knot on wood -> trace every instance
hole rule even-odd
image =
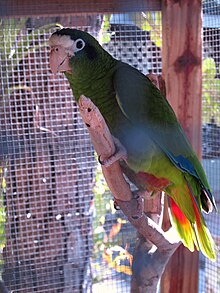
[[[189,50],[185,50],[183,54],[179,57],[176,60],[174,64],[175,70],[178,73],[183,71],[186,70],[186,69],[191,71],[192,70],[194,66],[198,66],[201,63],[198,57],[197,57]]]

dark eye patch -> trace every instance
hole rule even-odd
[[[90,45],[86,45],[85,48],[86,53],[89,59],[92,60],[96,59],[98,55],[97,51],[96,51],[95,47],[94,47]]]

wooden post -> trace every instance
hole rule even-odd
[[[192,145],[198,156],[200,156],[201,142],[201,25],[201,0],[162,0],[163,52],[163,74],[166,84],[166,91],[168,99],[175,111]],[[198,279],[199,257],[198,252],[192,253],[181,245],[171,259],[168,265],[161,281],[161,293],[193,293],[198,292]]]

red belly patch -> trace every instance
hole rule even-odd
[[[139,172],[136,174],[142,185],[146,185],[148,190],[156,190],[154,189],[160,190],[164,190],[170,183],[170,181],[168,179],[164,178],[158,178],[151,174],[143,172]]]

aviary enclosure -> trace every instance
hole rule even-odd
[[[144,256],[138,264],[134,265],[137,249],[147,244],[143,238],[130,223],[121,210],[115,210],[113,198],[104,179],[86,127],[82,120],[68,84],[63,74],[52,75],[49,66],[49,51],[48,40],[51,34],[59,27],[72,27],[87,31],[97,38],[104,48],[117,58],[130,64],[145,74],[150,74],[155,78],[162,75],[165,85],[161,88],[172,105],[178,117],[205,169],[218,207],[220,203],[220,51],[220,6],[219,1],[209,0],[182,0],[177,1],[167,0],[108,1],[40,0],[36,1],[16,0],[1,0],[0,5],[0,104],[0,176],[1,182],[0,205],[0,269],[1,277],[0,292],[19,292],[23,293],[38,292],[64,293],[77,292],[146,292],[144,285],[138,284],[138,270],[144,274]],[[215,293],[220,292],[220,265],[219,254],[216,262],[211,262],[197,252],[191,253],[181,245],[173,255],[167,265],[157,289],[164,293]],[[220,222],[219,212],[214,212],[205,218],[218,248],[220,244],[219,228]],[[159,202],[152,201],[146,202],[145,211],[148,216],[157,221],[160,210]],[[162,226],[165,231],[170,226],[165,212]]]

